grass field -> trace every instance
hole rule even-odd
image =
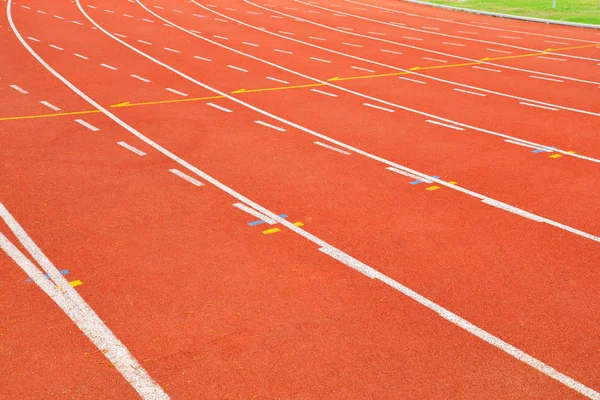
[[[469,9],[502,13],[521,16],[526,16],[547,19],[600,25],[600,0],[556,0],[556,8],[552,10],[552,0],[467,0],[463,1],[449,0],[426,0],[432,3],[452,6]]]

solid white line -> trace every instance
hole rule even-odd
[[[259,47],[259,45],[254,43],[248,42],[247,42],[244,41],[240,43],[255,47]]]
[[[82,59],[86,60],[90,59],[88,57],[75,53],[74,52],[74,56],[75,56]]]
[[[209,62],[213,60],[210,59],[198,56],[197,56],[192,57],[200,60],[207,61]]]
[[[213,103],[207,102],[206,105],[207,105],[225,112],[230,113],[233,111],[229,109],[228,109]]]
[[[248,72],[248,70],[241,68],[231,65],[227,65],[227,67],[243,72]]]
[[[288,54],[293,54],[293,52],[287,51],[286,50],[274,49],[274,51],[283,53]]]
[[[274,81],[285,84],[289,84],[290,82],[283,80],[275,78],[274,78],[267,76],[266,79]]]
[[[112,70],[116,70],[119,69],[110,65],[101,63],[100,66],[102,66],[108,69]]]
[[[497,49],[487,48],[486,50],[493,52],[496,52],[506,54],[511,54],[514,52],[510,51],[499,50]]]
[[[311,91],[325,95],[332,97],[338,97],[338,95],[330,93],[316,89],[311,89]]]
[[[430,177],[416,174],[405,171],[404,170],[392,167],[387,167],[386,170],[390,170],[391,171],[411,178],[414,179],[420,180],[426,183],[432,183],[434,182],[428,178]]]
[[[361,48],[364,46],[355,44],[344,42],[342,44],[353,47],[357,47]]]
[[[423,57],[423,59],[424,59],[436,62],[446,63],[449,61],[445,60],[438,59],[427,57]]]
[[[95,132],[100,130],[100,129],[90,124],[82,119],[75,119],[75,123],[76,122],[90,130]]]
[[[555,79],[543,77],[540,76],[530,75],[531,78],[539,79],[544,80],[556,82],[560,82],[561,83],[565,81],[561,80]]]
[[[313,60],[322,62],[327,63],[331,63],[331,61],[318,58],[314,57],[308,57]]]
[[[566,62],[568,60],[566,59],[553,57],[543,56],[538,56],[537,58],[541,59],[545,59],[549,60],[558,61]]]
[[[373,73],[376,71],[368,69],[355,66],[351,66],[351,68],[358,70],[364,71],[367,72]]]
[[[521,146],[531,148],[538,150],[544,151],[545,152],[553,152],[553,150],[528,144],[517,141],[506,139],[505,142],[510,143]]]
[[[523,102],[520,102],[518,103],[526,106],[535,107],[543,109],[555,111],[559,111],[559,109],[550,107],[543,106],[535,104]]]
[[[10,85],[10,87],[19,92],[23,94],[29,94],[27,93],[29,92],[24,89],[16,85]]]
[[[35,42],[40,42],[40,40],[32,37],[29,37],[27,38]]]
[[[136,41],[147,45],[153,45],[151,44],[153,43],[142,40],[138,40]]]
[[[410,78],[404,77],[398,77],[398,79],[406,80],[409,81],[421,84],[426,84],[426,82]]]
[[[489,68],[478,66],[473,66],[472,68],[488,71],[492,72],[496,72],[498,73],[502,71],[500,70]]]
[[[381,110],[388,112],[395,112],[395,110],[390,109],[382,107],[368,103],[361,103],[365,106]]]
[[[381,52],[384,52],[394,54],[402,55],[404,53],[395,51],[384,49],[380,49]]]
[[[446,124],[437,121],[431,120],[426,120],[426,122],[433,124],[434,124],[457,130],[464,130],[464,128],[457,126]]]
[[[133,74],[129,75],[134,78],[142,81],[147,83],[151,82],[151,81],[138,75]]]
[[[64,49],[58,46],[51,44],[48,46],[58,50],[62,50],[60,51],[64,50]]]
[[[286,131],[286,129],[272,125],[268,123],[264,122],[260,120],[257,120],[253,122],[276,130],[282,132]]]
[[[466,45],[462,44],[449,42],[443,42],[443,44],[454,46],[464,47]]]
[[[261,220],[270,225],[278,224],[276,220],[267,216],[252,208],[242,203],[234,203],[233,206]]]
[[[345,155],[351,155],[351,153],[341,149],[328,145],[318,141],[313,142],[313,143],[320,146],[331,150]]]
[[[170,52],[179,53],[181,52],[178,50],[165,47],[164,46],[164,50],[165,50]]]
[[[309,36],[307,37],[310,39],[324,41],[326,41],[326,39],[324,38]]]
[[[194,185],[199,187],[204,185],[205,184],[192,177],[182,172],[177,169],[169,169],[169,173],[170,172]]]
[[[455,91],[462,92],[468,94],[480,96],[485,97],[486,95],[487,94],[473,92],[464,90],[462,89],[456,88],[452,89]]]
[[[46,101],[40,101],[40,103],[55,111],[59,111],[62,109]]]
[[[189,96],[187,94],[176,90],[171,88],[165,88],[165,90],[166,90],[173,93],[177,94],[181,96],[185,97]]]
[[[146,153],[130,145],[123,141],[119,141],[121,142],[117,142],[117,144],[123,147],[140,156],[145,156],[146,154]]]

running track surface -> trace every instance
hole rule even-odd
[[[600,398],[599,196],[600,172],[600,31],[512,21],[439,10],[391,0],[235,0],[74,0],[4,0],[0,22],[0,204],[0,398],[41,398],[254,399],[553,399]]]

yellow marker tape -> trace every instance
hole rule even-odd
[[[555,154],[548,156],[551,158],[556,158],[554,159],[559,158],[563,156],[560,154]]]
[[[568,151],[567,152],[567,153],[572,154],[576,154],[576,152],[571,150],[570,150]]]
[[[271,234],[273,234],[281,231],[281,229],[277,228],[270,228],[272,229],[268,229],[261,232],[266,235]]]
[[[440,189],[440,186],[431,186],[429,187],[428,187],[424,190],[432,191]]]
[[[73,280],[75,281],[70,281],[69,283],[71,287],[76,287],[82,285],[82,281],[78,280]]]
[[[449,181],[448,183],[452,185],[456,185],[459,183],[455,181]]]
[[[300,227],[305,225],[301,222],[295,222],[294,225]]]

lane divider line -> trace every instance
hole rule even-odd
[[[100,129],[82,119],[75,119],[75,123],[76,122],[90,130],[94,132],[96,132],[100,130]]]
[[[317,145],[331,150],[345,155],[351,155],[351,153],[347,151],[337,148],[333,146],[328,145],[318,141],[312,142]]]
[[[179,170],[174,168],[175,169],[169,169],[169,173],[170,172],[177,176],[194,185],[199,187],[204,185],[205,184],[192,177],[184,173]]]
[[[259,219],[260,223],[266,223],[270,225],[277,224],[277,221],[258,211],[253,208],[246,205],[238,202],[233,204],[233,206]],[[258,225],[257,221],[249,223],[249,224],[250,226]],[[255,224],[251,225],[250,224]]]
[[[285,132],[287,130],[285,129],[280,127],[264,122],[260,120],[256,120],[255,123],[262,125],[281,132]]]
[[[117,144],[134,153],[140,156],[146,156],[147,154],[141,150],[138,149],[133,146],[130,145],[123,141],[119,141],[121,142],[117,142]]]
[[[51,109],[55,111],[61,111],[61,108],[58,107],[46,101],[40,101],[40,103]]]
[[[262,220],[253,221],[248,223],[248,226],[254,226],[266,223],[265,221],[261,219]],[[289,218],[287,214],[280,214],[277,216],[283,219]]]

